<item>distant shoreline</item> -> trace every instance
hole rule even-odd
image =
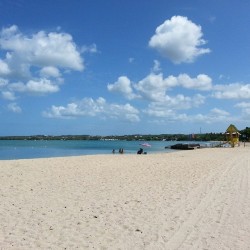
[[[89,155],[100,155],[119,154],[119,149],[123,149],[123,153],[131,155],[136,154],[141,147],[145,153],[149,154],[162,153],[177,152],[169,147],[172,145],[178,144],[181,142],[173,141],[148,141],[148,143],[137,141],[115,140],[0,140],[0,160],[27,159],[45,158],[62,157],[74,156]],[[216,141],[212,141],[208,142],[195,142],[199,144],[202,148],[211,147],[217,147],[220,142]],[[194,144],[193,141],[182,141],[181,144]],[[243,146],[243,143],[240,144]]]
[[[13,135],[4,136],[0,136],[0,140],[112,140],[145,141],[182,141],[213,141],[217,140],[219,141],[225,139],[224,133],[215,133],[193,134],[186,134],[176,133],[174,134],[140,134],[118,135],[105,135],[107,136],[101,135],[21,135],[17,136]]]

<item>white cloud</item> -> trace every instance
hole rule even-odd
[[[99,97],[96,101],[91,98],[85,98],[80,101],[75,103],[70,103],[66,105],[68,106],[57,106],[53,105],[50,110],[43,113],[45,117],[54,118],[71,118],[79,116],[95,116],[98,114],[102,113],[103,110],[106,103],[105,99]]]
[[[106,111],[107,115],[114,118],[123,119],[124,121],[124,119],[132,122],[136,122],[140,121],[139,115],[139,111],[131,105],[129,104],[122,105],[114,104],[109,104],[111,105],[107,106]]]
[[[184,62],[192,62],[199,56],[210,52],[210,49],[204,48],[199,47],[207,43],[202,38],[203,34],[200,26],[197,25],[191,21],[187,17],[179,16],[173,16],[170,20],[166,20],[164,23],[157,27],[155,33],[151,38],[149,42],[149,46],[155,49],[164,57],[168,58],[174,63],[178,64]]]
[[[184,88],[202,90],[204,91],[211,90],[212,86],[212,79],[206,75],[204,74],[199,74],[196,78],[192,78],[186,74],[180,74],[177,78],[180,86],[184,87]]]
[[[43,67],[40,71],[40,75],[43,77],[52,77],[57,78],[61,76],[60,72],[59,72],[58,68],[50,66],[45,66],[47,67]]]
[[[17,113],[21,113],[22,111],[22,109],[15,103],[10,103],[8,106],[8,110],[10,110],[12,112]]]
[[[12,101],[16,99],[15,94],[13,92],[7,91],[3,91],[2,94],[3,99],[10,100]]]
[[[132,90],[131,82],[129,78],[125,76],[120,76],[117,81],[113,84],[108,84],[107,87],[110,92],[116,92],[121,94],[126,98],[130,100],[138,97],[137,95],[133,93],[133,88]]]
[[[5,76],[9,74],[11,73],[9,72],[11,72],[7,63],[0,59],[0,76]]]
[[[250,102],[242,102],[238,103],[234,106],[241,109],[243,115],[247,117],[248,119],[250,116]]]
[[[242,103],[238,103],[234,106],[236,107],[243,108],[250,108],[250,102],[240,102]]]
[[[154,60],[154,65],[151,71],[156,73],[160,71],[161,71],[161,69],[160,62],[158,60]]]
[[[166,79],[164,79],[162,74],[161,73],[159,74],[151,73],[143,79],[136,84],[134,86],[137,91],[143,96],[147,99],[151,100],[152,101],[163,101],[165,98],[166,90],[168,87],[168,83]],[[172,85],[176,85],[175,81]]]
[[[96,101],[91,98],[85,98],[78,102],[71,103],[65,106],[52,106],[49,111],[42,112],[44,116],[50,118],[72,118],[80,116],[95,116],[106,117],[116,119],[120,119],[127,120],[133,122],[137,122],[140,120],[139,115],[139,111],[135,108],[129,104],[121,105],[115,104],[111,104],[107,103],[105,99],[100,97]]]
[[[8,55],[6,58],[6,63],[8,63],[9,67],[14,67],[13,71],[19,69],[15,66],[14,68],[16,60],[27,66],[34,65],[39,67],[50,66],[66,68],[80,71],[84,68],[82,59],[72,38],[70,34],[64,33],[54,33],[56,32],[46,33],[45,31],[41,31],[30,36],[27,36],[23,34],[18,30],[17,26],[10,26],[12,27],[3,29],[0,33],[0,46],[2,50],[8,51]]]
[[[220,99],[249,99],[250,97],[250,84],[246,84],[234,83],[233,84],[223,85],[218,85],[214,86],[214,93],[211,95],[214,97]]]
[[[194,78],[192,78],[186,74],[181,74],[178,76],[171,76],[171,75],[166,78],[164,78],[162,73],[151,72],[148,76],[133,85],[128,77],[124,76],[119,77],[117,81],[113,84],[108,84],[107,88],[111,92],[116,92],[122,94],[126,98],[131,100],[136,98],[143,97],[149,101],[158,102],[165,102],[169,98],[166,94],[167,91],[175,87],[181,87],[189,89],[204,91],[209,91],[212,87],[212,79],[208,76],[204,74],[201,74]],[[155,66],[158,70],[159,65],[158,61],[155,61]]]
[[[210,116],[215,116],[213,117],[222,116],[229,116],[230,114],[230,113],[221,109],[217,108],[214,108],[210,110]]]
[[[191,89],[195,89],[204,91],[206,90],[210,90],[212,87],[212,82],[211,78],[206,75],[202,74],[198,75],[196,78],[192,78],[186,74],[181,74],[177,77],[173,76],[168,76],[167,78],[163,78],[163,73],[155,74],[156,73],[152,73],[134,85],[134,88],[142,95],[146,98],[152,101],[156,101],[160,102],[165,101],[166,93],[167,90],[172,88],[175,87],[181,87]]]
[[[87,52],[92,53],[97,53],[98,52],[96,44],[93,44],[89,46],[82,46],[81,51],[83,53]]]
[[[162,120],[162,122],[177,122],[184,123],[182,122],[196,123],[198,122],[199,124],[204,123],[210,124],[213,123],[223,122],[228,123],[238,119],[233,117],[228,112],[217,108],[212,109],[206,114],[199,114],[191,115],[184,113],[177,113],[176,110],[163,108],[165,107],[163,106],[156,106],[152,108],[147,110],[146,113],[151,116],[155,117]]]
[[[194,107],[198,107],[203,104],[204,104],[205,100],[205,97],[199,94],[192,97],[185,96],[181,94],[179,94],[174,97],[166,96],[164,101],[160,102],[154,102],[150,103],[148,107],[145,111],[148,114],[153,115],[151,116],[163,117],[167,116],[176,110],[181,110],[190,109]]]
[[[13,25],[8,28],[6,28],[2,29],[1,34],[1,36],[5,37],[7,37],[5,38],[10,37],[18,31],[18,27],[15,25]]]
[[[214,108],[210,110],[210,112],[204,115],[205,114],[199,114],[191,116],[189,116],[189,119],[194,121],[195,122],[202,122],[210,124],[212,123],[223,122],[227,123],[231,122],[235,120],[237,120],[237,118],[235,118],[232,116],[231,116],[229,112],[216,108]]]
[[[164,118],[169,119],[170,117],[174,117],[176,115],[175,111],[171,109],[167,109],[162,106],[150,105],[150,107],[144,111],[144,112],[150,116],[161,118]]]
[[[30,94],[34,94],[41,95],[58,92],[59,91],[59,87],[51,81],[47,79],[42,79],[44,78],[37,80],[31,80],[29,81],[25,84],[21,82],[9,84],[9,89],[11,89],[13,91],[22,92],[26,92]]]
[[[0,47],[1,51],[6,51],[5,58],[0,59],[0,86],[3,90],[3,96],[6,98],[14,98],[14,92],[18,92],[42,95],[54,93],[60,90],[59,86],[64,80],[60,70],[65,70],[64,72],[69,70],[82,71],[84,68],[83,59],[74,42],[71,35],[66,33],[54,32],[46,33],[45,31],[41,31],[28,35],[21,33],[16,25],[14,25],[8,28],[3,28],[0,32]],[[93,52],[97,47],[93,45],[89,50]],[[52,83],[51,78],[54,78]]]

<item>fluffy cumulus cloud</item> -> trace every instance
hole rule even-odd
[[[166,20],[164,23],[157,27],[155,33],[151,38],[149,42],[150,47],[157,50],[163,57],[170,59],[173,63],[178,64],[184,62],[188,63],[192,62],[199,56],[210,52],[210,49],[206,48],[201,48],[202,45],[206,44],[206,40],[202,39],[203,35],[201,27],[197,25],[191,21],[186,17],[180,16],[173,16],[170,20]]]
[[[31,94],[42,95],[50,93],[54,93],[59,91],[59,87],[51,81],[47,79],[40,79],[38,80],[31,80],[29,81],[25,84],[21,82],[9,84],[9,89],[11,89],[11,91],[18,92],[25,92]]]
[[[164,78],[162,73],[157,74],[151,73],[140,81],[134,86],[137,91],[143,96],[151,101],[164,102],[166,98],[166,91],[172,88],[177,87],[181,87],[189,89],[204,91],[210,90],[212,87],[212,79],[206,75],[202,74],[198,75],[197,77],[193,78],[186,74],[181,74],[178,76],[169,76]]]
[[[64,72],[75,71],[82,71],[84,68],[84,61],[78,48],[74,42],[72,36],[69,34],[61,32],[49,32],[41,31],[28,35],[21,32],[16,25],[14,25],[7,28],[3,28],[0,32],[0,49],[2,57],[0,60],[0,96],[6,100],[12,100],[16,99],[15,94],[27,94],[45,95],[54,93],[60,90],[60,86],[64,80],[63,77]],[[92,51],[96,49],[96,46],[93,46]],[[13,106],[8,110],[14,110]]]
[[[108,84],[108,86],[107,87],[110,92],[116,92],[121,94],[126,98],[130,100],[138,97],[133,91],[131,82],[129,78],[125,76],[120,76],[117,81],[113,84]]]
[[[17,60],[18,64],[26,65],[27,67],[34,66],[43,67],[47,66],[51,66],[71,69],[74,70],[84,70],[83,61],[78,51],[76,46],[73,41],[72,36],[66,33],[57,33],[55,32],[47,33],[44,31],[40,31],[36,33],[29,36],[23,34],[19,31],[17,26],[10,26],[12,27],[3,29],[0,33],[0,48],[8,52],[5,59],[5,63],[7,63],[11,71],[19,71],[16,62]]]
[[[210,91],[212,88],[212,80],[209,76],[202,74],[198,75],[193,78],[186,74],[181,74],[177,76],[173,76],[171,75],[165,78],[162,73],[156,73],[160,68],[158,63],[159,62],[155,61],[156,71],[154,67],[151,73],[137,83],[132,84],[129,78],[125,76],[119,77],[117,81],[113,84],[108,84],[107,88],[110,91],[120,93],[128,99],[132,100],[136,97],[148,102],[148,107],[143,110],[143,113],[152,116],[162,118],[170,118],[174,113],[177,117],[176,111],[185,110],[201,106],[205,103],[206,97],[196,91]],[[182,94],[178,94],[171,96],[169,94],[171,89],[178,88],[176,87],[189,89],[194,91],[194,96],[186,96]]]
[[[200,74],[195,77],[192,77],[187,74],[180,74],[176,76],[170,75],[165,78],[161,72],[159,61],[155,61],[151,73],[141,80],[132,84],[129,78],[125,76],[121,76],[114,84],[110,84],[106,87],[111,91],[119,93],[133,101],[135,96],[140,98],[147,106],[142,109],[142,113],[156,119],[162,119],[166,121],[187,121],[192,122],[196,120],[200,122],[208,122],[213,120],[223,121],[223,118],[229,118],[229,113],[225,111],[216,108],[210,111],[209,114],[204,115],[200,114],[196,115],[190,115],[181,112],[184,110],[190,110],[194,108],[198,108],[205,104],[207,97],[200,93],[211,93],[213,89],[212,79],[208,75]],[[181,88],[188,89],[189,95],[184,95]],[[174,92],[176,94],[169,95]]]
[[[176,83],[175,79],[171,79],[170,82],[163,78],[163,74],[161,73],[158,74],[152,73],[141,80],[136,84],[135,83],[135,88],[143,97],[152,101],[162,101],[165,99],[166,91],[169,87],[176,85]]]
[[[129,104],[122,105],[114,104],[108,104],[104,98],[101,97],[96,100],[89,98],[85,98],[78,102],[71,103],[64,106],[53,106],[47,111],[43,112],[43,116],[51,118],[72,118],[82,116],[99,116],[105,118],[109,118],[127,120],[133,122],[137,122],[140,120],[139,115],[139,111],[135,108]]]
[[[204,104],[205,100],[205,97],[199,94],[196,95],[192,97],[185,96],[181,94],[179,94],[173,97],[169,96],[165,96],[165,100],[161,102],[154,102],[150,103],[148,107],[144,112],[152,116],[161,117],[165,117],[167,113],[169,115],[169,111],[190,109],[194,107],[198,107],[203,104]]]
[[[0,59],[0,76],[7,76],[11,72],[7,63]]]
[[[191,78],[189,75],[185,74],[180,74],[177,78],[179,85],[185,88],[191,89],[195,89],[203,91],[211,90],[212,88],[212,79],[208,76],[204,74],[200,74],[195,78]]]
[[[213,97],[220,99],[249,99],[250,97],[250,84],[232,83],[234,84],[220,85],[215,85],[213,89],[214,89]]]
[[[51,66],[47,66],[43,67],[40,71],[41,78],[42,77],[48,77],[59,78],[61,75],[59,70],[58,69],[58,68]]]

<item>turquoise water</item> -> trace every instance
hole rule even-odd
[[[178,143],[174,141],[152,141],[148,142],[152,147],[144,147],[140,145],[145,142],[135,141],[82,141],[78,140],[74,141],[73,140],[67,141],[60,140],[56,141],[46,141],[40,140],[36,141],[20,140],[0,140],[0,160],[13,159],[25,159],[40,158],[57,157],[72,156],[87,155],[108,154],[112,154],[112,150],[115,149],[116,154],[120,148],[124,148],[124,153],[129,154],[135,154],[142,147],[148,154],[152,153],[161,152],[168,152],[173,151],[169,149],[165,149],[166,146],[172,145]]]

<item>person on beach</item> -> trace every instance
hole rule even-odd
[[[143,149],[141,147],[137,152],[137,154],[142,154],[143,153]]]

